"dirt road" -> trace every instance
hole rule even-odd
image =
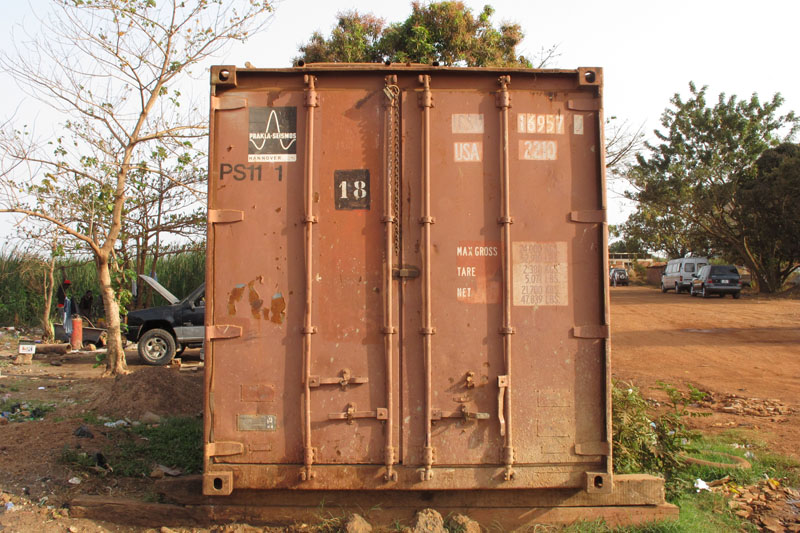
[[[664,294],[654,287],[617,287],[611,293],[612,335],[612,374],[616,379],[631,380],[642,388],[647,396],[664,397],[650,387],[661,381],[677,386],[689,383],[722,399],[734,394],[750,405],[762,405],[764,400],[778,400],[771,405],[783,404],[787,413],[765,413],[773,416],[755,416],[737,412],[735,408],[714,412],[713,416],[692,420],[693,425],[712,431],[734,428],[754,430],[777,451],[799,458],[800,426],[800,299],[760,298],[755,295],[745,295],[740,299],[712,297],[707,299],[669,292]],[[735,399],[728,398],[727,404],[736,405]]]

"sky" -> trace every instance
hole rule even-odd
[[[786,98],[782,112],[800,111],[800,71],[796,60],[800,47],[796,26],[800,16],[800,0],[762,0],[758,2],[735,0],[602,0],[562,0],[558,2],[531,0],[464,1],[477,14],[487,2],[495,8],[493,22],[509,21],[521,24],[526,36],[517,52],[531,58],[543,47],[558,46],[559,55],[548,66],[553,68],[602,67],[604,71],[604,113],[636,126],[643,124],[648,135],[659,126],[659,118],[674,93],[688,94],[688,82],[709,86],[710,102],[720,92],[746,98],[755,91],[764,102],[778,91]],[[244,67],[245,60],[260,68],[288,68],[299,47],[318,29],[327,36],[335,23],[337,12],[354,9],[364,13],[371,12],[391,22],[403,21],[411,12],[411,3],[399,1],[337,0],[280,0],[269,27],[243,45],[233,45],[210,64],[233,64]],[[43,0],[0,0],[4,10],[0,23],[0,45],[8,49],[11,28],[47,3]],[[12,81],[0,76],[6,94],[0,102],[0,122],[20,110],[28,114],[41,106],[21,101]],[[609,184],[609,223],[622,223],[631,209],[619,196],[622,184]],[[197,94],[208,94],[208,77],[204,74],[197,76]],[[4,238],[7,220],[0,219],[0,239]],[[39,111],[38,120],[46,120]]]

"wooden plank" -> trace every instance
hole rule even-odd
[[[443,516],[464,514],[485,527],[499,528],[503,531],[535,530],[535,526],[543,524],[560,525],[603,519],[611,527],[641,524],[666,520],[677,520],[679,515],[679,508],[669,503],[656,506],[561,507],[503,508],[488,508],[421,506],[414,509],[374,508],[366,512],[362,509],[346,509],[333,505],[315,508],[303,507],[275,507],[269,508],[245,506],[212,506],[211,516],[214,522],[221,523],[239,522],[253,525],[262,524],[274,525],[300,523],[312,524],[333,518],[344,519],[352,513],[362,513],[374,527],[387,527],[398,523],[406,525],[412,524],[417,511],[426,508],[433,508]]]
[[[208,510],[200,508],[145,502],[131,499],[84,495],[73,499],[70,503],[70,516],[76,518],[84,518],[145,527],[150,527],[209,524]]]
[[[355,491],[237,490],[231,496],[221,497],[202,496],[202,476],[188,476],[158,480],[154,489],[169,503],[189,505],[204,505],[303,506],[317,507],[322,501],[332,505],[350,507],[356,502],[364,508],[380,507],[418,509],[427,506],[464,506],[472,508],[487,507],[526,508],[530,507],[627,506],[664,504],[665,500],[663,480],[652,475],[615,475],[613,491],[609,494],[589,494],[580,489],[558,490],[528,490],[524,489],[487,491],[474,490],[464,491]]]
[[[57,354],[62,355],[67,353],[70,348],[70,344],[66,343],[59,343],[55,344],[36,344],[36,354]]]
[[[434,508],[444,516],[451,514],[464,514],[484,525],[500,526],[504,531],[544,524],[568,524],[580,521],[603,519],[611,526],[630,525],[678,518],[679,508],[670,504],[633,506],[571,507],[540,507],[518,508],[503,507],[493,508],[458,505],[450,507],[434,505],[420,505],[414,508],[403,507],[371,508],[366,514],[363,507],[354,504],[345,507],[330,503],[315,507],[292,505],[265,506],[233,505],[178,506],[96,496],[83,496],[71,501],[71,517],[110,521],[115,523],[147,527],[199,525],[205,526],[217,523],[228,523],[235,522],[252,524],[289,525],[300,522],[310,524],[333,518],[344,518],[353,513],[363,513],[373,526],[387,526],[398,523],[411,524],[417,511],[423,508]]]

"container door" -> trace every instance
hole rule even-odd
[[[498,375],[503,373],[502,338],[499,334],[502,318],[500,210],[498,171],[499,120],[493,92],[479,89],[432,89],[426,142],[424,110],[420,103],[425,91],[411,85],[404,95],[404,137],[423,140],[422,144],[409,142],[404,148],[404,176],[410,201],[404,205],[404,260],[421,266],[422,274],[419,281],[404,287],[404,380],[405,460],[410,464],[425,465],[428,453],[434,466],[501,464],[503,445],[497,413]],[[429,187],[424,185],[426,150],[429,161]],[[428,429],[426,398],[430,398],[431,421]],[[426,243],[425,226],[429,224],[430,242]],[[426,350],[430,351],[430,364],[426,366]],[[430,263],[426,271],[426,252]]]
[[[211,435],[215,463],[302,464],[310,458],[313,464],[383,464],[386,445],[387,398],[384,343],[384,262],[385,240],[384,205],[384,118],[386,111],[383,79],[372,77],[346,80],[320,76],[313,91],[301,75],[275,83],[280,89],[241,90],[226,93],[224,105],[214,113],[215,162],[210,202],[213,292],[215,296],[210,321],[217,371],[209,378]]]
[[[404,138],[422,141],[404,145],[403,261],[421,266],[420,282],[403,286],[403,454],[406,464],[427,467],[483,465],[491,468],[464,475],[457,483],[479,486],[507,476],[520,486],[545,486],[552,481],[534,469],[540,464],[561,465],[551,472],[579,472],[601,462],[608,453],[604,396],[607,325],[603,287],[606,270],[603,263],[604,215],[598,151],[601,147],[597,100],[576,100],[582,96],[552,84],[545,90],[528,77],[515,90],[513,80],[498,84],[498,76],[458,78],[432,74],[428,80],[407,79],[404,88]]]

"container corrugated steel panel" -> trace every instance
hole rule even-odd
[[[226,495],[235,489],[490,489],[578,487],[594,492],[611,490],[607,253],[601,68],[566,71],[329,64],[282,70],[212,68],[206,335],[205,493]]]

